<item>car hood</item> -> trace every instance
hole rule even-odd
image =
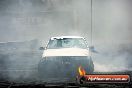
[[[61,48],[59,49],[50,49],[44,50],[42,57],[55,56],[89,56],[89,50],[88,49],[74,48]]]

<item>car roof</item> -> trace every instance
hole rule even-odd
[[[69,38],[83,38],[85,37],[77,36],[59,36],[55,37],[51,37],[51,39],[56,39],[54,38],[58,39]]]

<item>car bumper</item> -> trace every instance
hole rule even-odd
[[[47,57],[42,59],[39,64],[38,69],[42,76],[47,75],[48,78],[48,76],[51,77],[74,77],[78,75],[78,67],[81,66],[85,69],[87,73],[92,73],[90,72],[94,70],[93,69],[92,65],[93,65],[92,61],[90,57],[82,56],[60,56],[62,57],[58,56],[60,57]]]

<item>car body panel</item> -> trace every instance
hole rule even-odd
[[[43,52],[42,59],[43,57],[54,56],[89,56],[90,54],[89,55],[89,50],[88,49],[74,48],[63,48],[59,49],[48,49]]]

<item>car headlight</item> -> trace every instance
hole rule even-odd
[[[39,61],[42,62],[46,60],[46,57],[44,57]]]

